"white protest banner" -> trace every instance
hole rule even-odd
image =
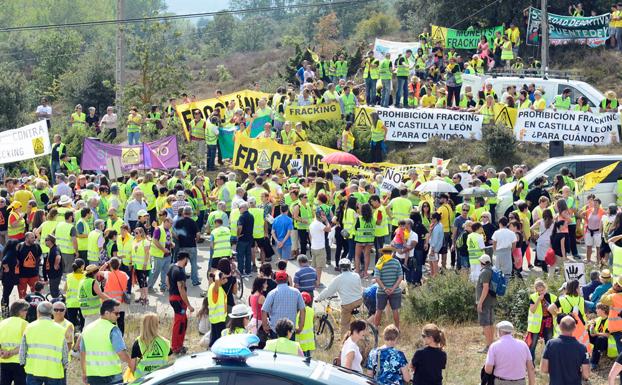
[[[565,281],[568,282],[575,279],[579,280],[580,286],[586,286],[585,268],[585,264],[581,262],[564,262],[564,271]]]
[[[47,125],[45,119],[35,123],[16,129],[0,132],[0,164],[2,164],[26,160],[50,154],[51,148]]]
[[[395,169],[391,168],[387,168],[384,173],[384,177],[380,188],[382,191],[391,192],[394,188],[398,188],[403,178],[402,174]]]
[[[391,60],[393,61],[397,58],[400,53],[404,55],[407,49],[411,50],[413,54],[413,58],[416,54],[419,47],[420,49],[420,42],[398,42],[380,39],[376,38],[374,46],[374,55],[378,60],[384,59],[385,54],[388,52],[391,56]]]
[[[546,110],[542,111],[524,110],[518,110],[516,122],[514,128],[514,133],[517,140],[529,142],[544,143],[555,140],[561,140],[567,145],[581,145],[585,146],[606,145],[619,142],[617,127],[620,122],[620,117],[618,113],[589,113],[574,111],[560,111]]]
[[[442,109],[410,109],[376,108],[379,117],[384,123],[388,130],[386,138],[387,141],[416,142],[426,142],[435,136],[446,140],[459,138],[481,140],[482,136],[482,115],[467,112],[453,111]]]

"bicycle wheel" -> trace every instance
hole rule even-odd
[[[237,269],[234,274],[235,277],[237,282],[237,294],[236,294],[238,299],[241,300],[244,298],[244,283],[240,273]]]
[[[378,346],[378,331],[376,327],[372,324],[370,322],[366,321],[368,327],[370,332],[366,337],[372,347],[375,348]]]
[[[325,314],[314,319],[314,334],[316,346],[317,349],[325,350],[329,350],[332,346],[334,339],[334,332],[333,327]]]

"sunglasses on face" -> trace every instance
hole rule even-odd
[[[63,312],[66,310],[63,308],[54,308],[54,310],[53,308],[54,312]]]

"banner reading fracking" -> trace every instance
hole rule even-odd
[[[572,43],[586,45],[593,47],[603,45],[609,36],[609,23],[611,18],[611,14],[605,14],[589,17],[578,17],[553,14],[548,13],[549,35],[549,41],[550,45],[562,45]],[[536,8],[530,7],[526,43],[529,45],[540,45],[541,16],[541,11]]]
[[[620,117],[618,113],[591,114],[573,111],[557,111],[547,110],[543,111],[523,110],[518,110],[514,131],[515,137],[520,141],[543,143],[559,139],[568,145],[607,145],[619,142],[617,127],[620,121]]]
[[[431,38],[433,42],[441,42],[442,45],[447,48],[464,49],[476,49],[480,40],[483,35],[487,37],[488,42],[493,42],[496,32],[503,34],[503,26],[499,26],[483,29],[474,29],[460,30],[431,25]]]
[[[481,140],[483,115],[468,112],[452,111],[444,109],[414,109],[374,108],[365,107],[356,109],[354,124],[355,128],[371,128],[371,112],[376,111],[380,119],[385,125],[387,129],[386,141],[412,142],[426,142],[435,136],[446,140],[458,138]]]
[[[271,139],[253,139],[238,134],[235,139],[235,145],[232,164],[233,168],[246,172],[269,169],[275,170],[281,167],[288,175],[294,163],[297,169],[301,169],[304,175],[313,166],[326,169],[336,168],[367,177],[373,177],[375,170],[383,170],[390,167],[401,173],[407,173],[409,169],[429,167],[431,163],[404,165],[385,162],[381,163],[363,163],[359,166],[330,166],[320,162],[323,157],[338,150],[307,142],[300,142],[295,145],[282,145]],[[442,160],[438,165],[445,168],[451,160]]]
[[[341,117],[341,111],[340,104],[336,102],[331,103],[324,103],[306,106],[292,106],[290,105],[285,108],[285,119],[292,122],[309,122],[323,120],[339,120]]]
[[[229,101],[234,100],[236,104],[236,108],[244,109],[249,106],[254,113],[260,98],[266,98],[270,106],[272,102],[272,95],[267,93],[249,90],[240,91],[225,95],[219,98],[212,98],[190,103],[182,104],[177,106],[176,110],[184,131],[187,141],[190,138],[189,125],[192,118],[192,111],[196,109],[201,110],[203,118],[210,116],[215,108],[219,108],[221,112],[221,116],[224,116],[226,105]]]

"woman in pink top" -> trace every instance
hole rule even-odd
[[[482,35],[477,47],[477,51],[479,54],[481,59],[485,59],[490,60],[490,51],[489,44],[487,40],[486,36]]]
[[[249,331],[254,334],[261,327],[262,321],[262,317],[261,312],[262,306],[265,300],[264,292],[266,292],[268,285],[267,279],[258,277],[254,281],[252,287],[251,295],[249,298],[249,304],[250,304],[253,316],[249,324]]]

